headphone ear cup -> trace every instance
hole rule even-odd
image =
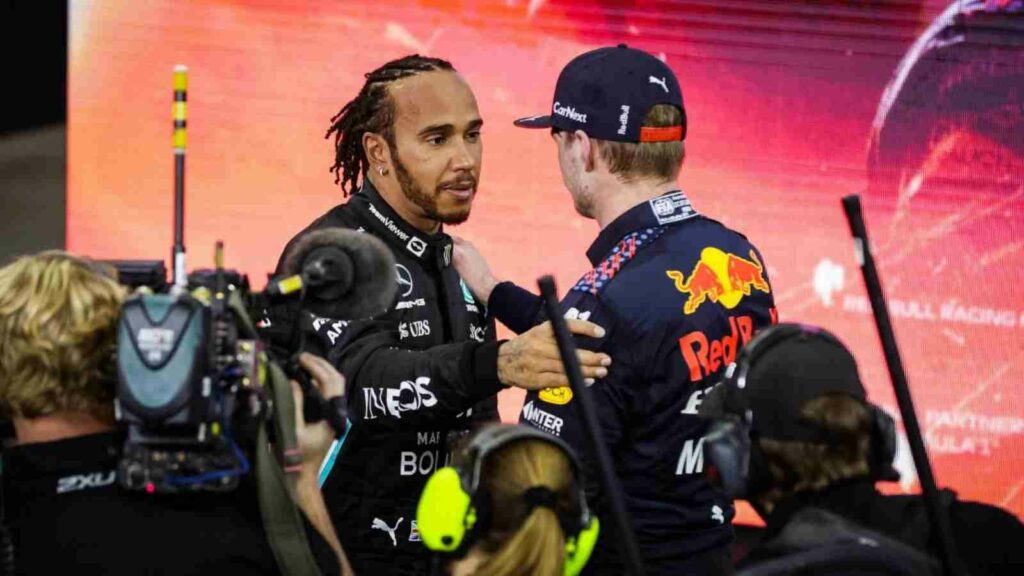
[[[590,516],[589,520],[576,536],[567,535],[566,544],[565,565],[564,572],[565,576],[576,576],[582,571],[589,559],[596,545],[600,531],[600,522],[596,516]]]
[[[885,481],[899,481],[900,475],[892,465],[895,459],[897,447],[896,421],[887,413],[879,407],[871,405],[873,424],[872,444],[870,457],[872,478]]]
[[[741,498],[747,493],[749,486],[751,444],[748,427],[736,417],[728,417],[712,422],[703,440],[703,449],[706,460],[705,473],[711,483],[727,494],[730,499]]]
[[[417,527],[423,543],[431,550],[439,552],[454,553],[472,538],[467,538],[467,533],[471,534],[477,523],[476,512],[471,503],[471,496],[464,491],[458,471],[452,467],[445,467],[438,470],[429,478],[421,495],[417,508]]]

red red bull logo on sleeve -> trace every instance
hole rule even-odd
[[[745,296],[749,296],[754,289],[771,294],[771,289],[764,276],[763,267],[753,250],[749,251],[750,260],[714,247],[705,247],[701,252],[701,257],[688,278],[680,271],[672,270],[666,271],[666,275],[675,282],[676,290],[688,296],[684,306],[684,313],[688,315],[693,313],[705,302],[710,301],[729,309],[735,308]]]

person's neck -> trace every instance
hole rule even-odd
[[[26,444],[52,442],[65,439],[110,431],[114,429],[112,414],[108,417],[102,416],[87,412],[75,411],[65,411],[36,418],[26,419],[14,418],[13,423],[15,428],[17,444]]]
[[[594,217],[602,230],[623,214],[635,206],[674,190],[678,190],[679,186],[674,180],[657,182],[653,181],[644,181],[624,183],[616,179],[609,179],[602,188],[595,193]]]
[[[471,576],[475,574],[480,566],[489,556],[480,550],[478,546],[473,546],[464,558],[455,561],[450,565],[449,576]]]
[[[368,178],[381,197],[399,216],[405,222],[420,231],[427,234],[436,234],[440,228],[440,223],[420,213],[415,205],[410,202],[402,190],[400,185],[394,177],[380,177],[372,175]]]

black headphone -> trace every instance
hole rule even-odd
[[[555,446],[568,457],[574,476],[573,502],[569,510],[558,510],[555,505],[555,494],[548,487],[532,487],[522,495],[528,506],[547,506],[556,513],[566,540],[565,574],[577,575],[589,558],[597,539],[599,528],[597,517],[591,514],[585,496],[580,464],[572,449],[561,439],[535,429],[523,426],[493,425],[479,431],[453,461],[452,465],[436,471],[427,482],[418,505],[417,524],[423,543],[432,550],[459,556],[464,555],[481,535],[487,533],[490,526],[492,504],[490,495],[482,486],[483,464],[490,455],[503,447],[521,440],[539,440]]]
[[[705,474],[713,485],[718,486],[732,498],[740,498],[763,491],[771,484],[764,454],[757,439],[757,433],[751,431],[751,413],[741,391],[746,387],[751,370],[768,351],[783,342],[798,338],[818,338],[845,349],[844,345],[832,334],[821,328],[799,324],[781,324],[763,329],[739,352],[735,361],[727,368],[721,381],[705,397],[700,410],[713,418],[704,441],[704,455],[709,464],[705,469]],[[896,427],[894,419],[879,407],[861,399],[873,421],[869,457],[869,477],[874,480],[894,481],[899,479],[899,475],[892,466],[896,451]]]

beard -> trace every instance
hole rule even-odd
[[[471,205],[467,204],[465,208],[459,207],[445,211],[439,207],[438,200],[441,194],[440,190],[435,189],[433,194],[429,193],[417,182],[411,176],[396,153],[392,156],[396,177],[406,198],[421,209],[426,217],[447,225],[457,225],[466,221],[470,214]]]
[[[588,218],[594,218],[594,205],[592,196],[588,195],[577,195],[573,197],[574,203],[574,208],[579,215]]]
[[[566,179],[566,186],[569,190],[573,200],[574,208],[578,214],[586,218],[594,218],[594,211],[595,205],[593,194],[588,190],[576,182],[571,182]]]

